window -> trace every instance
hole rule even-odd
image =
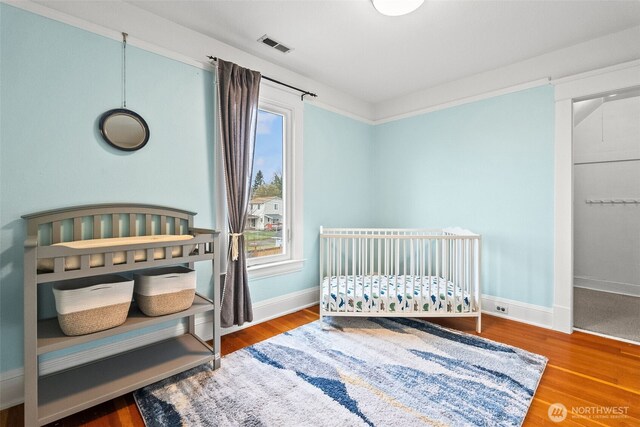
[[[303,139],[303,105],[297,94],[263,83],[260,90],[261,94],[259,107],[252,181],[251,208],[244,233],[247,253],[247,263],[250,277],[255,278],[272,276],[299,270],[303,267],[303,229],[302,225],[303,201],[302,185],[303,181],[303,159],[302,155]]]
[[[259,207],[250,209],[247,223],[244,232],[248,259],[268,258],[287,254],[287,241],[283,237],[284,228],[287,218],[279,213],[278,205],[286,206],[288,201],[282,186],[285,178],[285,114],[264,107],[259,109],[254,154],[254,163],[252,181],[252,190],[250,198],[250,205]]]

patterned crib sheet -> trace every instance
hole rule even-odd
[[[471,305],[471,299],[468,292],[463,292],[460,286],[455,286],[455,297],[453,283],[441,277],[429,276],[424,277],[407,275],[373,276],[361,276],[355,276],[355,284],[353,276],[325,277],[322,284],[322,302],[324,311],[354,311],[354,305],[356,312],[379,311],[397,312],[402,311],[432,311],[461,312],[476,311],[475,304]],[[387,292],[389,301],[387,307]]]

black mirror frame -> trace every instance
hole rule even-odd
[[[124,151],[137,151],[144,147],[148,142],[150,135],[150,130],[145,120],[137,113],[131,110],[124,108],[118,108],[107,111],[100,116],[99,127],[100,133],[105,141],[114,148]],[[106,120],[114,114],[125,114],[133,117],[141,123],[145,132],[145,140],[140,144],[131,148],[122,147],[116,144],[109,139],[105,131],[104,126]]]

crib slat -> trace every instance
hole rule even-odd
[[[165,235],[168,234],[167,229],[167,218],[165,215],[161,215],[163,216],[160,216],[160,222],[161,234]]]
[[[399,308],[404,308],[408,301],[406,301],[407,297],[407,246],[408,241],[407,240],[403,240],[403,249],[404,255],[402,259],[403,261],[404,274],[403,275],[403,283],[402,300],[402,304]],[[409,256],[410,258],[410,253]],[[400,305],[400,300],[399,303]]]
[[[154,231],[152,227],[152,215],[148,214],[146,214],[144,215],[145,219],[145,235],[153,235],[154,233]]]
[[[336,311],[329,306],[330,302],[331,292],[333,284],[332,282],[333,278],[333,266],[334,262],[335,242],[333,237],[328,242],[327,247],[328,277],[328,288],[329,302],[327,306],[331,311]],[[338,297],[336,288],[336,307],[337,305],[337,301]]]
[[[435,254],[436,258],[435,265],[436,275],[435,273],[436,279],[436,311],[440,310],[439,306],[440,304],[440,291],[439,293],[440,288],[441,268],[441,253],[440,255],[441,249],[441,243],[440,239],[435,239]]]
[[[366,274],[367,270],[366,241],[361,236],[358,240],[359,260],[358,274],[361,278],[362,282],[362,292],[360,296],[360,312],[365,312],[365,304],[364,297],[366,290]],[[364,232],[359,233],[364,235]]]
[[[116,213],[115,213],[113,214],[112,215],[112,237],[116,238],[120,237],[120,215]]]
[[[353,245],[353,250],[354,256],[351,261],[353,264],[354,269],[353,270],[355,277],[356,275],[356,281],[360,276],[360,255],[358,251],[361,238],[354,238],[352,243]],[[359,311],[357,310],[358,304],[358,294],[356,291],[353,297],[353,312]],[[364,294],[364,280],[362,283],[362,291]],[[355,290],[357,291],[357,287]]]
[[[470,299],[470,310],[475,308],[477,311],[477,308],[471,306],[476,306],[475,283],[476,279],[477,281],[476,274],[477,273],[476,266],[476,255],[475,251],[476,245],[475,239],[471,244],[470,250],[471,260],[472,258],[471,264],[470,285],[469,289]]]
[[[364,313],[364,312],[368,311],[367,305],[367,301],[365,299],[365,295],[369,294],[367,289],[371,282],[372,278],[368,273],[368,256],[367,247],[368,243],[367,240],[360,237],[358,246],[359,252],[359,258],[360,262],[359,269],[359,276],[362,282],[362,286],[360,298],[361,303],[361,307],[360,312]],[[368,233],[364,231],[360,234],[366,235]]]
[[[349,265],[349,259],[350,257],[349,246],[350,239],[343,239],[344,246],[343,259],[343,270],[345,278],[345,293],[349,292],[348,291]],[[344,308],[345,312],[349,311],[349,306],[347,303]],[[355,288],[355,282],[354,284],[354,290]]]
[[[339,278],[344,278],[344,306],[342,311],[346,312],[347,302],[348,298],[347,297],[348,286],[347,281],[347,276],[344,271],[343,252],[343,245],[345,242],[343,238],[340,238],[339,246],[338,267],[338,274]]]
[[[129,237],[133,237],[137,235],[136,225],[137,221],[137,215],[134,213],[130,213],[129,216]]]
[[[428,292],[427,297],[429,301],[429,311],[433,311],[434,307],[434,304],[431,298],[432,292],[433,273],[432,266],[433,259],[432,246],[432,241],[430,238],[428,241]]]
[[[332,238],[327,238],[325,245],[326,255],[326,268],[327,266],[326,275],[328,278],[328,292],[329,298],[331,294],[331,288],[332,284],[331,282],[332,278],[331,265],[332,259],[331,261],[332,247]],[[328,312],[330,309],[330,299],[328,300],[326,307]]]
[[[382,278],[381,274],[383,271],[383,263],[382,254],[385,247],[383,243],[383,239],[379,239],[378,242],[379,247],[378,250],[378,300],[376,306],[376,312],[379,313],[382,300],[380,293]]]
[[[384,277],[387,277],[388,272],[387,267],[388,269],[388,263],[389,259],[387,239],[385,237],[382,241],[383,251],[381,256],[379,253],[379,258],[381,259],[382,265],[381,272],[382,270],[382,275],[380,275],[378,285],[378,290],[379,302],[377,311],[380,312],[382,307],[382,304],[386,304],[381,293],[382,289],[382,281]],[[383,234],[386,236],[386,233]]]
[[[469,239],[465,239],[463,242],[463,246],[462,250],[463,258],[462,283],[463,281],[461,300],[461,311],[466,312],[464,301],[467,285],[468,287],[468,247]]]
[[[449,271],[450,269],[449,278],[449,282],[451,282],[455,289],[455,254],[456,256],[455,249],[455,241],[451,240],[448,240],[449,252]],[[448,292],[448,287],[447,289],[448,306],[449,308],[450,304],[453,309],[451,298]]]
[[[395,282],[393,285],[394,286],[394,290],[396,294],[396,300],[397,298],[397,293],[399,284],[400,262],[400,239],[394,238],[393,241],[395,241],[394,260],[395,260],[394,264]],[[390,286],[388,284],[387,290],[388,298],[391,298]]]
[[[477,279],[476,275],[478,271],[477,272],[476,265],[477,260],[476,247],[476,241],[475,239],[471,241],[470,250],[470,255],[471,259],[470,264],[470,279],[469,283],[470,305],[470,310],[476,309],[475,305],[476,303],[475,287],[475,283]]]
[[[322,227],[320,227],[320,248],[319,275],[320,297],[319,305],[321,325],[322,327],[322,318],[324,306],[323,301],[324,303],[324,290],[323,283],[324,261],[324,248],[326,240],[322,235]]]
[[[459,270],[460,265],[459,240],[454,240],[453,244],[454,255],[453,266],[454,264],[453,273],[454,271],[452,283],[453,281],[453,304],[452,311],[457,313],[457,289],[460,283]]]
[[[52,222],[52,242],[53,244],[62,242],[61,241],[61,233],[62,225],[61,221],[56,221]]]
[[[356,267],[355,262],[356,264],[356,247],[355,243],[356,239],[354,238],[353,237],[351,247],[352,245],[352,253],[351,262],[353,281],[354,285],[354,289],[353,302],[354,300],[353,308],[353,312],[357,311],[356,310],[357,302],[357,284]]]
[[[93,218],[93,238],[96,239],[102,238],[102,226],[101,215],[94,215]]]
[[[419,288],[420,296],[420,304],[419,311],[424,312],[424,288],[425,282],[424,284],[425,270],[425,243],[424,239],[420,239],[420,281],[419,285],[420,289]]]
[[[450,302],[448,294],[448,287],[451,277],[450,273],[451,269],[451,262],[450,258],[451,254],[451,241],[447,239],[447,240],[443,241],[444,246],[445,250],[444,256],[445,264],[445,302],[444,311],[447,312],[448,310],[448,306]]]
[[[459,255],[460,257],[459,250],[459,240],[453,240],[451,244],[452,246],[452,271],[453,293],[452,291],[453,297],[453,311],[455,312],[456,299],[455,298],[456,287],[458,286],[459,280],[459,260],[460,262]]]
[[[76,217],[74,218],[73,219],[73,240],[75,241],[80,240],[84,240],[82,234],[82,218],[80,217]]]
[[[368,294],[371,298],[372,292],[372,287],[374,279],[374,274],[376,270],[374,263],[373,252],[374,250],[375,240],[371,238],[368,242],[368,249],[369,265],[368,263],[369,268],[368,272],[369,280],[369,290]],[[367,307],[367,311],[370,312],[372,308],[372,304],[371,299],[369,301],[365,301]]]
[[[342,286],[341,255],[342,257],[342,239],[338,238],[336,242],[337,246],[336,247],[336,265],[335,263],[337,281],[338,285],[338,295],[343,295]],[[337,311],[341,311],[341,307],[338,304]]]
[[[180,219],[176,217],[175,219],[174,217],[174,233],[175,235],[179,235],[182,234],[180,228]]]
[[[460,296],[461,300],[461,310],[462,312],[466,311],[464,301],[465,294],[465,290],[467,286],[468,274],[468,256],[467,245],[469,241],[468,239],[464,239],[461,244],[462,246],[462,258],[463,258],[461,274],[462,276],[462,295]]]
[[[394,249],[395,247],[393,239],[389,238],[389,273],[387,277],[386,276],[387,281],[386,288],[387,286],[386,293],[386,303],[385,308],[388,312],[389,308],[389,289],[390,285],[393,280],[393,275],[395,274],[394,267],[394,262],[395,258],[394,253]]]
[[[458,280],[456,290],[457,291],[463,292],[464,282],[464,239],[460,239],[462,240],[457,240],[458,252]],[[463,298],[462,300],[463,295],[460,295],[460,313],[463,309]],[[456,310],[458,306],[458,299],[454,297],[455,305],[456,303]]]
[[[344,251],[344,255],[343,266],[345,278],[345,292],[348,292],[348,280],[347,280],[349,272],[349,258],[350,240],[348,239],[344,239],[344,245],[345,243]],[[347,303],[345,306],[345,312],[349,311],[349,306]],[[354,289],[355,291],[355,286],[356,284],[354,283]]]
[[[328,284],[329,288],[328,293],[329,297],[331,297],[333,272],[335,260],[334,258],[335,250],[335,242],[333,238],[332,238],[327,246],[327,250],[328,268],[329,283]],[[338,299],[337,292],[337,288],[336,291],[336,305],[337,303],[337,297]],[[335,312],[335,306],[330,310]]]
[[[460,293],[461,291],[460,300],[461,306],[460,312],[466,312],[464,301],[465,294],[467,285],[467,264],[468,260],[467,245],[468,240],[464,238],[461,242],[461,276]]]

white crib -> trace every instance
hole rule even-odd
[[[459,228],[438,230],[404,229],[320,228],[320,321],[325,316],[406,317],[476,317],[476,331],[481,332],[481,307],[480,274],[481,236]]]

